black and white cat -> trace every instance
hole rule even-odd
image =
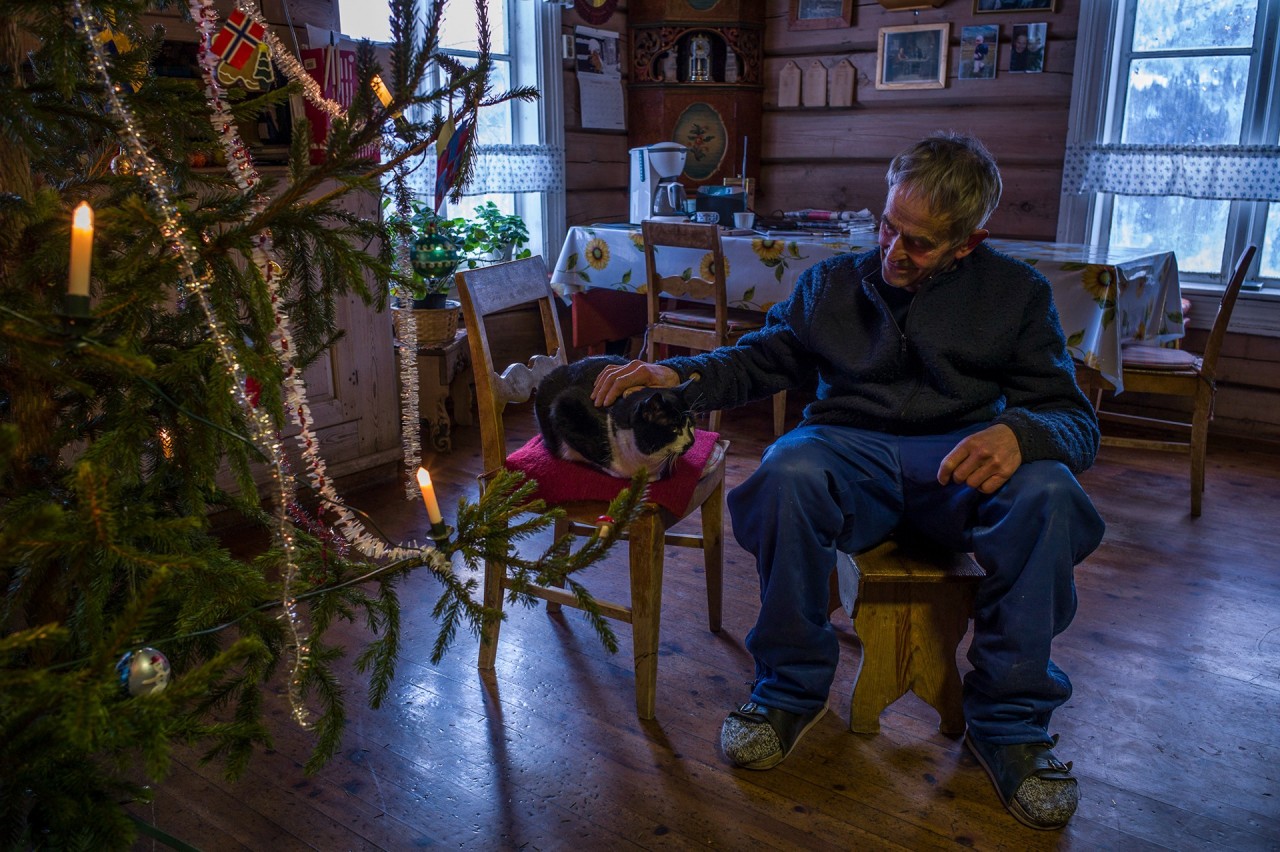
[[[594,356],[557,368],[540,381],[535,398],[535,414],[544,443],[552,455],[567,460],[585,462],[613,476],[629,478],[642,467],[648,470],[650,482],[665,476],[676,459],[691,448],[694,442],[694,419],[686,398],[691,381],[673,388],[642,388],[628,393],[607,407],[597,407],[590,397],[598,374],[607,366],[627,363],[626,359],[616,356]]]

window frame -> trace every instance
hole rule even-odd
[[[511,111],[512,145],[542,145],[563,151],[565,141],[563,79],[558,51],[544,46],[558,45],[561,28],[561,9],[560,4],[517,0],[490,0],[490,7],[499,2],[505,6],[508,38],[507,52],[490,51],[493,58],[511,63],[511,86],[534,86],[542,95],[534,102],[510,102],[502,106]],[[565,189],[536,192],[510,193],[515,213],[523,218],[530,234],[529,250],[535,254],[558,253],[566,234],[566,208]],[[467,216],[489,196],[464,196],[455,212]],[[478,54],[476,50],[442,49],[443,53],[474,61]],[[425,7],[419,4],[418,15],[425,17]],[[459,4],[471,0],[454,0]]]
[[[563,83],[558,53],[540,48],[544,45],[555,44],[561,28],[561,11],[558,4],[519,2],[515,0],[497,0],[505,4],[507,16],[508,52],[490,51],[490,58],[510,62],[512,86],[535,86],[542,96],[532,102],[509,102],[501,106],[511,112],[512,145],[535,144],[564,148]],[[530,233],[530,252],[546,257],[552,251],[557,252],[565,237],[566,204],[565,191],[561,190],[508,194],[513,200],[514,212],[523,218]],[[469,217],[472,208],[493,196],[464,196],[454,213]],[[439,51],[466,61],[477,59],[477,51],[443,48]]]
[[[1120,142],[1130,62],[1135,58],[1198,55],[1248,55],[1251,62],[1251,81],[1244,106],[1245,113],[1238,145],[1280,145],[1280,48],[1276,31],[1280,28],[1280,0],[1258,0],[1253,43],[1250,48],[1213,48],[1148,51],[1131,49],[1137,0],[1124,0],[1118,3],[1085,3],[1081,5],[1067,145]],[[1216,312],[1216,305],[1237,256],[1250,241],[1262,247],[1269,205],[1280,216],[1280,202],[1231,201],[1229,210],[1223,255],[1217,275],[1181,274],[1183,294],[1204,305],[1193,309],[1193,325],[1206,328]],[[1065,189],[1061,195],[1057,240],[1108,245],[1115,195],[1108,193],[1073,194]],[[1243,293],[1232,324],[1271,336],[1280,336],[1280,278],[1259,278],[1257,257],[1248,282],[1251,292]]]

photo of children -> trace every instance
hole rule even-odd
[[[1010,59],[1008,69],[1010,73],[1039,73],[1043,71],[1044,53],[1047,28],[1047,23],[1037,23],[1013,26]]]
[[[958,79],[993,79],[996,74],[996,63],[999,29],[998,25],[964,26],[961,31],[961,39]]]

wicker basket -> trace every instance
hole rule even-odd
[[[433,346],[445,344],[453,340],[458,330],[460,314],[460,303],[456,301],[446,301],[446,307],[437,309],[413,309],[417,330],[418,346]]]

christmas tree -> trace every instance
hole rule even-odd
[[[412,279],[404,253],[386,224],[347,213],[337,203],[347,193],[388,191],[407,213],[410,191],[395,179],[450,127],[490,104],[535,93],[490,90],[487,17],[478,3],[480,58],[469,68],[438,52],[443,0],[434,0],[418,20],[414,0],[392,0],[390,61],[381,68],[367,43],[357,53],[355,95],[347,105],[328,100],[248,3],[237,7],[236,32],[250,33],[248,55],[208,0],[191,0],[187,9],[199,32],[200,98],[187,84],[152,73],[163,34],[143,31],[137,21],[157,0],[0,0],[0,575],[0,836],[8,848],[124,848],[136,834],[126,804],[146,799],[145,779],[162,779],[173,743],[192,745],[235,775],[268,739],[263,710],[271,686],[284,684],[296,722],[315,730],[314,770],[332,754],[341,737],[343,687],[328,667],[341,654],[354,653],[376,707],[394,679],[399,625],[398,583],[409,571],[430,571],[439,581],[437,659],[461,629],[477,630],[487,617],[466,567],[487,558],[507,561],[516,580],[563,581],[604,554],[611,540],[596,535],[576,550],[563,538],[535,556],[522,558],[516,544],[554,521],[519,478],[500,476],[477,503],[460,502],[454,531],[437,526],[427,544],[382,542],[335,492],[310,427],[303,368],[336,339],[334,302],[352,293],[378,307]],[[290,97],[304,97],[329,116],[323,152],[312,165],[310,128],[295,112],[288,169],[281,178],[260,175],[238,128]],[[210,529],[213,510],[232,510],[270,534],[271,546],[251,559],[234,556]],[[325,631],[336,619],[359,619],[370,627],[367,646],[350,650],[325,643]],[[262,95],[223,83],[262,75],[265,53],[291,82]],[[621,525],[633,517],[642,488],[638,480],[610,509]],[[417,456],[416,411],[404,416],[407,470]],[[290,469],[279,435],[295,428],[302,469]],[[448,177],[455,193],[468,176],[470,151],[461,150]],[[265,488],[255,486],[254,468],[268,471]],[[229,471],[235,487],[219,487],[219,471]]]

